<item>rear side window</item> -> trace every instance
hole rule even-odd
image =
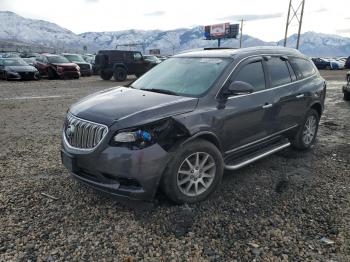
[[[245,82],[251,84],[254,88],[255,91],[259,91],[265,89],[265,78],[263,69],[262,62],[258,61],[260,62],[254,62],[243,66],[236,76],[234,81],[240,81]]]
[[[286,61],[281,60],[279,57],[272,57],[266,62],[269,69],[269,71],[271,78],[272,87],[275,87],[286,84],[291,83],[291,79],[289,71],[287,66]]]
[[[297,74],[298,79],[302,79],[313,75],[315,72],[314,66],[311,63],[311,62],[305,59],[301,58],[290,58],[290,62]]]

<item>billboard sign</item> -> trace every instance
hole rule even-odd
[[[213,37],[221,37],[225,36],[226,33],[229,28],[229,23],[221,23],[223,24],[219,24],[211,25],[210,28],[210,36]]]
[[[237,38],[237,36],[239,32],[239,24],[222,23],[222,24],[209,25],[204,27],[204,35],[207,40],[213,39],[228,38]]]

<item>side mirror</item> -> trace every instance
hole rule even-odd
[[[224,94],[228,96],[235,95],[249,94],[254,92],[254,87],[250,84],[246,82],[240,81],[233,81],[224,92]]]

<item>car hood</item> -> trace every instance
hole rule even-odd
[[[77,65],[74,63],[53,63],[51,64],[55,66],[68,67],[74,67]]]
[[[71,113],[80,118],[110,126],[117,121],[120,126],[124,128],[151,122],[170,116],[189,112],[194,110],[198,102],[198,98],[194,98],[170,95],[135,89],[122,87],[117,87],[93,94],[84,98],[73,105],[70,109]]]
[[[5,69],[17,72],[35,72],[38,70],[34,67],[29,65],[27,66],[6,66]]]
[[[89,65],[90,64],[86,62],[72,61],[72,63],[74,63],[78,65],[81,64],[85,65]]]

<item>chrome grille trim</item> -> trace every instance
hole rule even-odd
[[[102,141],[108,132],[108,127],[105,125],[97,123],[83,119],[77,117],[68,112],[66,116],[63,133],[64,139],[68,146],[75,149],[86,150],[92,150],[98,146]],[[69,132],[73,132],[70,135]]]

